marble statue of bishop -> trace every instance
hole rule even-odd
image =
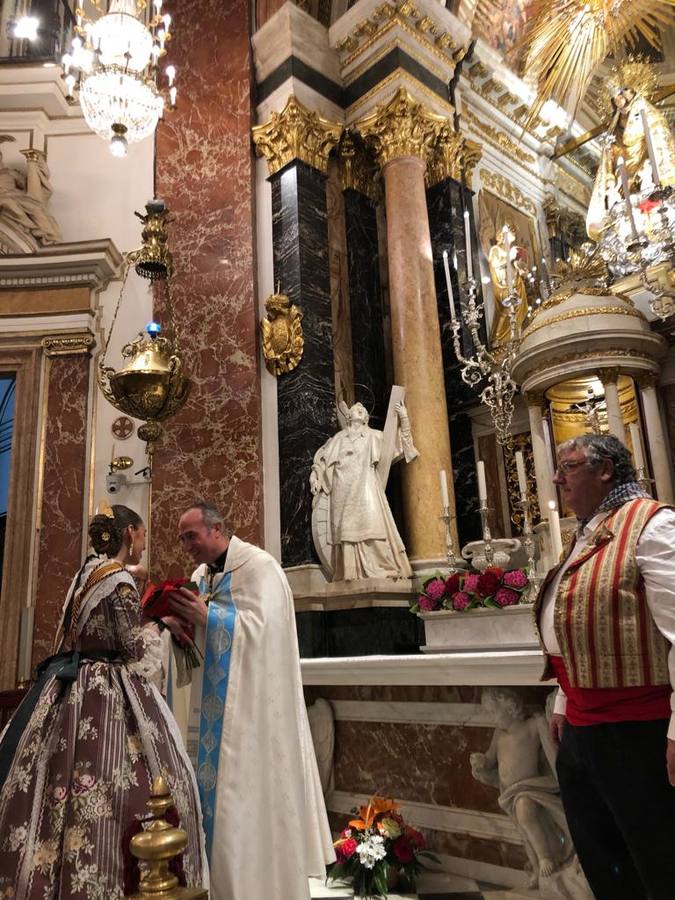
[[[369,414],[360,402],[349,408],[342,402],[341,409],[345,426],[316,452],[310,476],[310,487],[314,497],[312,518],[314,542],[324,566],[332,575],[334,581],[343,580],[348,581],[372,578],[407,578],[412,576],[412,570],[385,494],[386,479],[390,463],[403,458],[409,463],[419,455],[413,443],[407,411],[403,401],[394,399],[393,408],[391,403],[384,432],[368,427]]]

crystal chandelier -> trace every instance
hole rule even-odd
[[[128,144],[140,141],[154,132],[167,100],[171,109],[175,108],[175,67],[170,65],[164,69],[165,85],[160,87],[159,59],[166,54],[165,44],[170,38],[170,14],[162,14],[162,0],[152,0],[152,11],[147,9],[145,0],[91,0],[95,16],[89,17],[81,7],[77,9],[75,32],[70,51],[62,59],[68,96],[72,97],[77,90],[85,120],[93,131],[110,142],[110,149],[114,156],[126,156]]]

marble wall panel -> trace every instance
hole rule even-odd
[[[180,512],[198,496],[215,501],[239,536],[256,542],[261,540],[261,443],[257,304],[255,300],[253,162],[250,134],[252,119],[250,30],[251,6],[243,0],[218,5],[206,0],[175,0],[170,7],[175,29],[167,58],[178,70],[178,110],[165,116],[157,130],[156,191],[171,211],[170,242],[177,272],[172,281],[172,299],[186,367],[192,379],[192,391],[185,408],[165,424],[165,433],[155,453],[152,504],[152,572],[158,578],[188,570],[192,564],[177,549],[176,528]],[[166,304],[157,292],[154,316],[166,323]]]
[[[296,369],[278,379],[278,410],[282,561],[285,566],[298,565],[317,561],[311,537],[311,497],[308,480],[315,452],[336,430],[331,298],[328,258],[328,238],[325,176],[301,162],[291,164],[271,178],[272,190],[274,277],[285,294],[303,310],[304,351],[302,360]]]
[[[365,196],[354,190],[345,190],[344,195],[347,244],[349,265],[349,291],[351,311],[353,364],[356,399],[363,403],[371,413],[370,427],[383,430],[386,417],[390,388],[385,367],[385,355],[382,298],[379,275],[378,240],[376,206]]]
[[[86,429],[90,363],[88,353],[70,356],[55,356],[47,361],[48,388],[44,440],[42,506],[36,588],[33,646],[33,662],[34,666],[50,654],[65,595],[72,579],[81,563],[82,525],[87,460]]]
[[[344,791],[369,794],[375,790],[401,801],[410,800],[442,806],[453,806],[495,813],[500,813],[495,790],[473,779],[469,762],[470,752],[487,752],[492,734],[491,729],[465,726],[337,721],[335,741],[335,789]],[[370,747],[374,752],[363,752]]]
[[[343,398],[348,405],[352,405],[354,401],[354,379],[352,349],[352,332],[349,287],[349,266],[345,220],[345,203],[337,160],[329,160],[329,166],[326,187],[329,267],[332,317],[332,340],[335,375],[335,393],[337,398]]]
[[[443,251],[447,250],[451,261],[456,254],[458,271],[450,267],[455,306],[457,310],[466,296],[466,257],[463,213],[467,207],[471,212],[473,271],[479,272],[471,193],[456,181],[448,179],[427,190],[427,199],[443,357],[446,393],[450,426],[457,523],[460,546],[480,538],[481,533],[476,472],[470,421],[464,410],[477,404],[477,395],[461,380],[460,369],[453,347],[449,301],[443,263]],[[465,356],[471,356],[471,336],[464,327],[460,333],[462,349]]]

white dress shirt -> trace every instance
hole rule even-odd
[[[668,732],[668,738],[675,741],[675,510],[663,509],[656,513],[646,525],[636,545],[636,558],[638,567],[644,580],[647,604],[659,630],[671,645],[668,658],[668,665],[673,692],[670,700],[672,712]],[[572,552],[549,585],[543,598],[540,619],[540,630],[543,643],[551,655],[562,655],[554,629],[554,610],[555,600],[562,576],[571,563],[587,548],[589,538],[609,514],[611,510],[598,514],[578,529],[576,542]],[[567,699],[563,691],[559,687],[553,712],[565,715]]]

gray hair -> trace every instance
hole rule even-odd
[[[204,523],[209,530],[216,525],[220,525],[223,532],[227,537],[231,536],[231,530],[227,528],[223,517],[216,505],[208,501],[202,500],[197,500],[188,507],[185,512],[193,509],[197,509],[201,511]]]
[[[616,486],[636,481],[636,473],[629,450],[619,439],[612,435],[584,434],[561,443],[557,448],[559,453],[577,449],[585,449],[588,466],[595,468],[605,460],[611,461],[613,465],[613,477],[612,484]]]

